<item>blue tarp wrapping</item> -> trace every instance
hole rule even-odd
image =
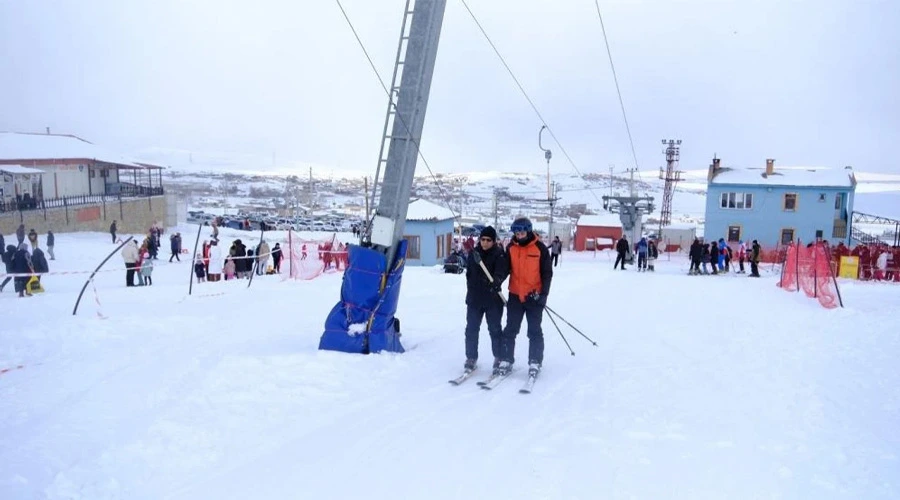
[[[383,254],[375,250],[349,244],[349,264],[344,273],[340,301],[331,310],[325,322],[325,330],[320,340],[319,349],[364,354],[384,351],[401,353],[405,352],[399,340],[400,334],[394,326],[398,323],[394,317],[397,307],[407,248],[407,240],[400,240],[395,261],[388,276],[383,294],[380,290],[382,278],[386,270],[386,260]]]

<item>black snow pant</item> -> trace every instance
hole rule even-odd
[[[169,260],[171,263],[173,258],[180,262],[180,258],[179,257],[178,252],[177,252],[173,250]]]
[[[560,254],[552,254],[552,261],[553,267],[556,267],[558,263],[559,255]]]
[[[126,286],[130,287],[134,287],[134,279],[136,267],[136,263],[126,263]]]
[[[648,254],[640,252],[638,254],[638,268],[641,269],[645,269],[646,271],[647,265],[647,256]]]
[[[739,259],[739,271],[740,273],[744,273],[745,272],[744,263],[744,259],[745,258],[741,257]]]
[[[621,262],[621,269],[625,271],[625,253],[619,252],[617,256],[616,260],[614,264],[614,270],[616,269],[620,262]]]
[[[487,305],[472,306],[472,305],[467,306],[467,310],[465,336],[465,350],[467,359],[478,360],[478,353],[479,335],[482,319],[486,319],[488,331],[491,339],[491,348],[494,359],[501,359],[501,342],[502,326],[503,304],[498,302]]]
[[[116,233],[112,232],[111,233],[112,243],[115,244],[116,242]]]
[[[501,360],[514,363],[515,347],[516,336],[520,330],[523,317],[528,321],[527,336],[529,340],[529,363],[542,363],[544,350],[544,339],[541,327],[543,312],[543,305],[529,300],[523,303],[517,295],[510,295],[507,305],[507,323],[502,333]]]
[[[751,276],[757,277],[761,276],[759,274],[757,262],[751,260],[750,265],[751,263]]]
[[[700,272],[700,264],[701,264],[700,260],[695,258],[691,260],[691,266],[690,271],[694,271],[699,274]]]

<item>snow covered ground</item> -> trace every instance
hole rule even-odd
[[[256,277],[249,289],[245,281],[195,284],[193,296],[187,296],[189,263],[158,264],[152,287],[124,288],[124,272],[101,273],[73,318],[71,310],[85,274],[46,276],[46,294],[18,300],[8,287],[0,296],[0,376],[0,499],[211,498],[651,498],[898,498],[900,492],[900,376],[896,368],[900,353],[896,324],[900,287],[886,284],[841,282],[846,309],[826,310],[803,295],[778,289],[767,265],[759,281],[740,276],[689,277],[684,259],[660,260],[654,274],[613,271],[609,254],[564,254],[557,270],[548,304],[600,344],[595,348],[566,326],[562,329],[577,354],[571,357],[552,324],[545,320],[546,352],[544,370],[532,395],[517,394],[525,375],[521,369],[493,392],[479,390],[473,379],[456,388],[447,384],[463,364],[464,278],[431,268],[407,268],[399,308],[406,354],[361,356],[316,350],[326,313],[337,302],[342,276],[328,273],[312,281],[284,281],[276,276]],[[105,234],[58,234],[53,271],[89,271],[113,248]],[[489,338],[482,332],[481,362],[490,364]],[[523,361],[528,340],[521,334],[517,357]],[[197,226],[181,228],[190,245]],[[109,265],[123,267],[117,255]]]

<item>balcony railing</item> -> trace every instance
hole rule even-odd
[[[0,213],[20,211],[39,210],[90,205],[105,203],[115,203],[124,198],[146,197],[164,195],[164,188],[158,187],[137,186],[123,183],[118,186],[118,194],[82,195],[47,199],[23,198],[15,200],[0,201]]]

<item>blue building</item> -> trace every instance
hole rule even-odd
[[[766,160],[766,168],[746,168],[742,169],[722,167],[719,159],[714,159],[709,168],[706,205],[705,240],[710,241],[722,238],[731,243],[756,239],[765,248],[800,240],[805,243],[820,238],[835,244],[839,242],[850,243],[849,226],[857,180],[850,168],[838,169],[796,167],[782,167],[775,169],[774,160]]]
[[[421,199],[417,199],[410,202],[406,221],[404,239],[408,240],[408,248],[406,265],[419,266],[429,266],[443,263],[444,258],[448,256],[453,244],[454,214],[450,209]]]

